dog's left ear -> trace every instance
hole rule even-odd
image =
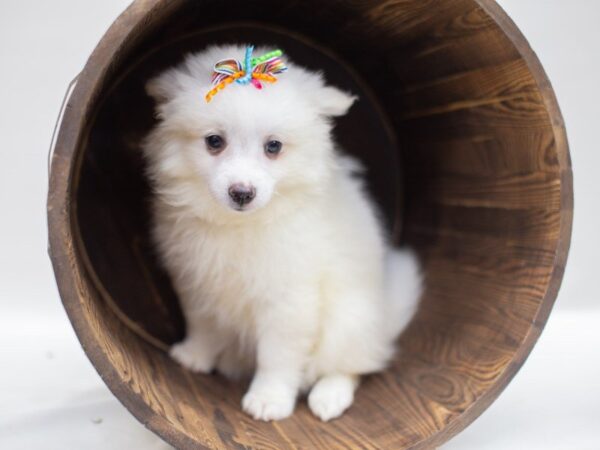
[[[157,104],[165,103],[174,98],[176,93],[181,89],[181,84],[178,73],[176,70],[171,69],[147,81],[145,85],[146,93],[155,100]]]
[[[316,90],[315,101],[320,111],[324,116],[331,117],[336,117],[345,115],[353,104],[357,99],[357,97],[331,86],[323,86]]]

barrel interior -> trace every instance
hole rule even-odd
[[[442,442],[481,412],[510,379],[529,352],[549,310],[547,294],[552,287],[565,217],[564,172],[567,163],[564,136],[540,79],[512,37],[494,18],[500,14],[492,2],[469,0],[350,1],[230,2],[226,12],[220,1],[158,1],[144,20],[134,25],[96,88],[78,144],[71,201],[77,254],[85,265],[85,288],[81,296],[82,315],[100,346],[91,357],[110,362],[109,385],[137,417],[172,443],[182,447],[242,447],[401,448]],[[144,81],[161,70],[213,42],[271,43],[283,47],[296,62],[324,71],[329,81],[359,94],[362,99],[336,129],[338,141],[367,164],[371,193],[381,207],[394,240],[416,247],[424,263],[426,287],[419,312],[401,339],[401,352],[387,372],[367,378],[357,393],[356,403],[342,419],[322,425],[301,402],[294,417],[276,424],[255,422],[242,413],[239,404],[245,387],[214,376],[191,375],[174,364],[160,348],[183,337],[183,320],[167,276],[161,271],[148,240],[148,185],[144,177],[139,143],[154,123],[152,102],[143,92]],[[128,14],[135,15],[145,2],[136,2]],[[125,19],[114,26],[130,27]]]

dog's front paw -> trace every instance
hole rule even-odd
[[[169,353],[172,358],[184,367],[194,372],[201,373],[209,373],[214,369],[216,358],[216,354],[201,343],[196,340],[187,338],[185,340],[172,346]]]
[[[269,421],[274,420],[280,420],[290,416],[294,410],[295,402],[295,395],[283,389],[251,389],[245,395],[242,401],[242,405],[245,412],[257,420]]]
[[[334,376],[325,377],[318,381],[312,389],[308,397],[308,404],[313,414],[323,421],[327,421],[339,417],[353,403],[356,381],[353,377],[338,375]]]

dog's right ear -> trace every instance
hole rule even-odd
[[[357,97],[335,87],[325,85],[316,90],[315,102],[318,106],[321,114],[327,117],[336,117],[345,115],[357,99]]]
[[[145,85],[146,93],[155,100],[157,104],[165,103],[173,99],[179,89],[180,84],[178,80],[177,73],[173,70],[169,70],[147,81]]]

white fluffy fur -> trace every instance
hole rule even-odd
[[[355,98],[324,83],[321,76],[289,63],[289,71],[279,76],[278,82],[258,90],[251,86],[230,85],[207,105],[202,97],[209,90],[213,63],[224,58],[243,58],[243,46],[214,47],[188,57],[183,63],[148,82],[147,91],[156,100],[159,123],[146,140],[145,153],[156,194],[154,205],[154,240],[180,298],[187,325],[187,338],[171,349],[171,356],[191,370],[202,372],[217,370],[231,378],[255,374],[242,403],[244,410],[257,419],[276,420],[292,414],[298,391],[311,389],[307,400],[313,413],[325,421],[336,417],[351,405],[359,375],[382,370],[394,352],[394,340],[411,317],[421,288],[416,260],[411,254],[388,251],[374,208],[363,191],[362,183],[354,174],[359,165],[338,153],[331,138],[331,118],[345,114]],[[257,197],[242,211],[235,210],[227,190],[234,183],[253,184]],[[208,153],[204,139],[208,134],[220,134],[227,139],[227,148],[217,156]],[[271,138],[283,142],[283,150],[277,159],[266,158],[263,145]],[[386,266],[393,276],[385,277]]]

